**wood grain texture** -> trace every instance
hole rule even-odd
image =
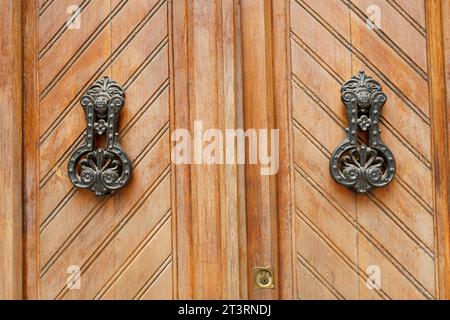
[[[434,194],[436,218],[437,265],[438,281],[439,288],[438,295],[441,299],[450,299],[450,277],[449,273],[450,265],[450,225],[449,216],[450,212],[449,175],[450,170],[449,163],[448,126],[448,107],[446,95],[444,44],[445,44],[443,30],[444,25],[443,16],[443,10],[441,1],[432,0],[426,2],[426,22],[428,45],[428,57],[430,73],[430,86],[431,98],[430,103],[432,107],[431,122],[432,120],[432,139],[434,159],[433,163],[434,179]]]
[[[177,271],[178,283],[177,290],[179,299],[192,299],[193,295],[193,291],[191,285],[193,281],[193,265],[191,264],[192,246],[192,229],[191,180],[191,171],[188,165],[177,166],[171,165],[174,171],[174,175],[172,187],[173,197],[173,205],[177,212],[176,227],[176,235],[175,242],[178,248],[177,255],[177,260],[178,264]],[[171,115],[172,118],[171,125],[172,132],[177,128],[189,128],[190,124],[188,89],[188,51],[187,40],[188,29],[187,0],[172,2],[172,18],[170,43],[172,44],[172,59],[171,76],[173,80],[171,95],[172,110]],[[183,106],[179,108],[175,108],[176,105]],[[172,142],[172,149],[176,143]]]
[[[272,20],[273,28],[272,32],[273,46],[273,50],[274,108],[275,126],[279,131],[279,158],[282,159],[277,176],[277,196],[278,218],[278,243],[279,249],[278,253],[279,282],[279,299],[292,299],[296,297],[295,286],[296,277],[294,273],[295,267],[295,256],[288,253],[293,252],[294,248],[292,244],[293,224],[292,226],[293,216],[293,189],[291,185],[293,180],[292,171],[293,160],[291,154],[292,147],[290,119],[291,105],[289,102],[291,93],[289,83],[290,55],[288,43],[290,29],[288,26],[289,3],[285,1],[272,1]]]
[[[273,81],[272,16],[272,1],[244,0],[241,3],[241,23],[243,42],[242,51],[243,71],[244,117],[244,129],[271,129],[275,128]],[[274,273],[275,289],[256,289],[251,276],[248,281],[249,299],[274,299],[279,297],[278,250],[278,212],[276,200],[277,194],[277,182],[275,176],[261,176],[261,164],[256,165],[246,165],[246,202],[248,241],[248,275],[252,274],[254,267],[273,267]]]
[[[220,180],[222,185],[220,189],[221,205],[220,215],[221,219],[221,239],[222,265],[224,266],[222,295],[222,299],[247,299],[247,233],[245,205],[245,176],[244,165],[238,164],[221,165]],[[219,82],[222,87],[221,97],[223,106],[221,108],[223,113],[219,115],[221,130],[233,128],[243,129],[242,59],[240,13],[239,1],[235,0],[222,2],[219,13],[222,21],[222,31],[221,35],[223,39],[222,46],[219,45],[219,56],[223,62],[219,66]]]
[[[36,149],[27,159],[37,176],[27,182],[30,198],[27,202],[27,293],[29,298],[60,299],[144,299],[161,297],[186,298],[234,299],[247,297],[247,259],[245,205],[245,179],[243,165],[175,165],[170,162],[171,132],[178,128],[193,129],[194,121],[203,121],[204,129],[213,128],[224,129],[243,128],[239,1],[119,1],[83,3],[81,30],[57,29],[60,17],[50,22],[42,20],[51,13],[65,11],[62,5],[43,4],[39,19],[36,11],[28,10],[29,18],[35,22],[34,29],[28,29],[29,35],[50,30],[56,34],[41,40],[41,52],[37,53],[38,40],[31,45],[27,67],[40,83],[32,82],[27,90],[33,111],[40,111],[26,123],[32,133],[26,138],[30,151]],[[67,159],[72,150],[82,143],[84,120],[78,101],[82,93],[102,74],[109,75],[125,88],[127,105],[122,109],[119,130],[121,143],[134,164],[133,178],[128,185],[112,197],[100,199],[88,192],[74,188],[66,177]],[[82,290],[70,290],[66,287],[67,267],[74,264],[81,267]]]
[[[426,6],[401,5],[399,1],[384,1],[376,2],[382,9],[382,28],[374,30],[366,27],[366,8],[370,3],[362,0],[348,1],[326,1],[292,0],[289,4],[291,93],[290,102],[292,109],[290,117],[294,182],[295,223],[293,256],[297,254],[296,279],[304,279],[307,283],[296,283],[295,291],[298,297],[308,298],[310,288],[315,296],[358,299],[403,299],[414,298],[429,299],[445,297],[446,265],[445,247],[448,243],[448,203],[442,199],[448,199],[447,174],[443,175],[438,172],[448,172],[448,168],[439,159],[447,159],[446,133],[439,129],[447,122],[441,118],[445,112],[442,100],[442,67],[432,61],[444,57],[429,46],[442,40],[436,34],[443,22],[430,16],[429,2]],[[358,195],[336,184],[329,176],[328,163],[331,152],[343,139],[347,120],[339,95],[340,85],[361,68],[381,81],[389,100],[383,112],[382,127],[384,140],[394,151],[398,165],[397,176],[389,187],[371,192],[368,196]],[[378,265],[382,270],[382,290],[368,290],[365,284],[367,278],[366,269],[371,265]],[[437,103],[440,112],[439,124],[433,109]],[[420,17],[426,15],[428,23],[421,28]],[[347,272],[345,284],[338,279]],[[401,33],[394,31],[402,24]],[[327,264],[337,266],[327,270]],[[437,157],[436,149],[443,153]],[[322,250],[324,256],[316,256]],[[442,10],[434,8],[436,14]],[[430,25],[432,19],[436,25]]]
[[[442,23],[443,23],[442,27],[444,46],[445,69],[446,89],[447,95],[446,93],[447,101],[447,110],[448,144],[450,147],[450,113],[448,110],[450,107],[450,0],[444,0],[442,6],[441,5],[442,11]],[[449,167],[450,165],[450,157],[449,159]]]
[[[34,40],[26,42],[25,69],[27,79],[25,93],[27,115],[25,121],[25,146],[26,150],[25,165],[32,172],[26,176],[25,255],[25,298],[62,299],[138,299],[148,297],[176,297],[177,277],[167,276],[167,270],[173,271],[175,246],[172,242],[174,221],[172,207],[170,152],[171,95],[169,65],[169,4],[163,0],[154,0],[140,3],[123,1],[105,2],[86,2],[82,14],[82,24],[80,30],[58,29],[59,35],[50,38],[39,54],[39,39],[36,35],[61,23],[60,15],[56,15],[53,21],[41,21],[48,13],[65,11],[61,3],[47,4],[39,17],[35,2],[26,2],[26,36]],[[134,170],[133,176],[126,189],[106,198],[97,198],[88,191],[75,189],[68,180],[66,173],[67,157],[81,142],[85,126],[83,112],[78,103],[79,96],[103,74],[109,75],[125,88],[127,101],[121,113],[119,128],[121,143],[133,162]],[[69,290],[66,285],[69,265],[78,265],[81,269],[81,290]],[[152,267],[148,268],[148,257],[152,257]]]
[[[61,35],[63,31],[67,26],[66,22],[70,17],[70,13],[67,12],[70,5],[74,5],[84,10],[85,6],[89,1],[77,0],[76,1],[70,0],[64,0],[62,1],[58,1],[53,5],[48,7],[48,10],[43,11],[39,31],[39,51],[48,50],[48,47],[50,47],[50,43],[54,41],[55,38]]]
[[[246,297],[246,232],[243,192],[244,184],[242,167],[235,165],[202,164],[189,165],[189,172],[180,166],[175,167],[177,186],[186,191],[182,197],[177,198],[178,214],[178,242],[180,246],[178,271],[180,279],[179,297],[198,299],[233,299]],[[194,134],[194,121],[201,121],[204,129],[215,128],[222,130],[242,127],[242,98],[240,82],[240,59],[238,2],[233,0],[215,1],[186,1],[174,2],[174,11],[179,19],[174,19],[174,53],[175,103],[178,107],[175,112],[175,120],[178,128],[187,128]]]
[[[36,1],[23,1],[23,26],[24,38],[29,40],[24,42],[24,77],[26,81],[24,88],[24,125],[25,135],[23,140],[24,146],[24,179],[24,202],[23,225],[24,233],[23,237],[24,241],[23,246],[23,299],[38,299],[39,269],[39,218],[40,214],[39,205],[39,163],[38,159],[39,155],[39,147],[37,143],[39,137],[38,118],[39,114],[38,93],[38,38],[34,35],[38,27],[38,5]]]
[[[442,13],[442,27],[444,46],[445,69],[446,91],[446,95],[447,99],[446,101],[447,105],[446,109],[447,115],[447,150],[450,150],[450,87],[450,0],[444,0],[441,7]],[[447,176],[449,175],[450,167],[450,157],[448,157],[447,170]],[[450,183],[447,190],[450,195]],[[448,290],[446,294],[448,297]],[[450,209],[447,210],[450,211]]]
[[[447,111],[448,140],[448,144],[450,147],[450,111],[448,111],[450,107],[450,0],[444,0],[441,7],[442,9],[442,24],[443,22],[442,28],[444,40],[444,47],[445,69],[445,74],[447,94]],[[450,165],[450,157],[449,159],[449,167]]]
[[[22,192],[22,103],[23,96],[22,89],[22,10],[21,1],[10,0],[3,3],[0,7],[0,27],[2,31],[0,37],[0,104],[3,110],[0,116],[1,139],[0,174],[0,206],[1,210],[0,215],[0,299],[20,299],[22,295],[22,215],[23,211]]]
[[[408,0],[393,0],[392,3],[401,11],[405,13],[410,17],[411,17],[414,22],[418,24],[418,26],[424,29],[426,28],[425,15],[425,4],[426,0],[416,0],[412,1]]]
[[[371,6],[378,6],[381,11],[381,18],[380,23],[381,27],[378,31],[379,35],[384,38],[396,48],[402,57],[404,59],[413,64],[414,67],[419,67],[421,72],[426,74],[427,68],[427,59],[425,47],[426,47],[426,39],[419,31],[411,27],[409,21],[403,18],[400,12],[386,1],[384,0],[355,0],[351,2],[355,5],[355,12],[363,17],[367,20]],[[417,3],[421,1],[408,1]]]
[[[59,299],[450,299],[449,167],[450,35],[450,0],[216,0],[74,1],[8,1],[1,7],[2,25],[1,46],[1,102],[14,110],[0,115],[3,148],[0,182],[7,191],[0,196],[2,211],[0,228],[1,264],[0,298]],[[390,185],[363,197],[335,183],[327,172],[330,153],[344,139],[347,120],[339,92],[341,84],[362,68],[380,82],[388,98],[381,120],[382,137],[397,159],[397,175]],[[134,165],[131,183],[111,197],[97,198],[88,191],[75,189],[66,176],[68,155],[82,143],[86,122],[78,100],[88,87],[102,75],[109,75],[125,87],[126,99],[119,126],[120,140]],[[194,133],[194,121],[202,121],[203,129],[279,129],[280,167],[277,176],[261,176],[261,165],[175,164],[171,161],[171,133],[182,127]],[[255,290],[253,280],[253,267],[272,266],[275,276],[275,289]],[[67,29],[67,6],[74,4],[81,6],[81,30]],[[81,266],[81,290],[68,290],[67,284],[69,265]],[[374,4],[381,8],[381,29],[367,29],[368,7]],[[381,290],[367,289],[368,267],[381,267]],[[22,43],[24,79],[21,70]]]
[[[188,41],[189,103],[190,121],[189,132],[194,133],[194,121],[202,121],[204,130],[219,127],[219,114],[220,102],[218,76],[218,43],[217,38],[220,33],[219,24],[220,20],[218,13],[219,6],[217,1],[197,1],[188,3]],[[216,187],[219,180],[219,167],[201,163],[191,166],[192,218],[192,245],[191,262],[193,266],[193,281],[192,285],[193,298],[202,299],[208,298],[219,299],[222,294],[222,285],[221,280],[222,269],[221,256],[217,253],[221,251],[220,215],[212,214],[220,211],[220,189]],[[202,140],[201,144],[205,145]]]

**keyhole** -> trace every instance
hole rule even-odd
[[[262,269],[258,270],[255,270],[255,284],[257,288],[273,288],[273,278],[271,270],[267,269]]]

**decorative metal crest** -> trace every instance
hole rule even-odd
[[[354,188],[358,193],[368,193],[372,188],[386,186],[393,178],[395,174],[396,168],[394,156],[389,149],[383,142],[380,137],[379,121],[381,110],[387,99],[386,95],[382,91],[381,85],[372,78],[365,75],[364,71],[360,71],[357,75],[353,77],[342,86],[341,91],[341,98],[346,107],[349,122],[349,126],[346,130],[346,137],[343,143],[336,148],[331,157],[330,164],[330,174],[337,182],[345,186]],[[359,130],[368,132],[368,146],[357,141],[357,134]]]
[[[99,196],[112,194],[116,190],[124,186],[129,180],[131,173],[131,165],[130,161],[118,142],[118,127],[119,113],[124,104],[124,90],[113,80],[106,76],[93,84],[82,97],[80,101],[85,113],[87,125],[84,144],[75,150],[70,157],[68,167],[68,172],[70,180],[76,187],[81,188],[89,189]],[[95,138],[103,135],[106,134],[106,149],[100,148],[94,150],[95,142]]]

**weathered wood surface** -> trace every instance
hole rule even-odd
[[[21,5],[20,1],[11,1],[3,2],[0,8],[0,49],[0,103],[2,110],[0,114],[1,145],[0,160],[0,294],[0,299],[20,299],[22,295],[22,212],[23,208],[22,193],[22,110],[22,28]]]
[[[1,8],[4,28],[1,41],[18,55],[2,51],[2,89],[1,102],[14,112],[1,114],[2,142],[11,152],[3,153],[0,171],[3,188],[1,226],[2,270],[0,298],[23,297],[57,299],[155,299],[159,298],[230,299],[246,298],[279,299],[432,299],[449,297],[449,230],[448,226],[449,62],[449,1],[425,0],[232,0],[60,1],[40,0],[9,3]],[[382,137],[397,159],[397,176],[389,186],[362,196],[336,184],[327,173],[330,153],[343,139],[347,120],[340,98],[340,85],[362,68],[380,82],[389,99],[382,112]],[[78,101],[85,90],[102,75],[109,75],[126,89],[126,103],[121,113],[120,141],[134,163],[134,173],[129,185],[112,197],[99,199],[87,191],[75,189],[66,176],[67,157],[82,141],[85,117]],[[280,128],[280,170],[276,176],[260,176],[260,165],[174,165],[171,161],[171,133],[179,127],[193,131],[194,121],[202,121],[204,129]],[[253,267],[272,266],[275,272],[275,290],[254,290]],[[69,265],[81,266],[81,290],[69,290],[66,285]],[[367,267],[375,265],[381,269],[381,290],[367,289]],[[81,29],[67,29],[68,5],[79,5]],[[373,4],[381,9],[381,29],[367,28],[368,8]],[[24,97],[21,88],[21,37],[24,45]],[[22,104],[24,100],[23,195],[22,202]],[[21,230],[22,206],[24,211],[23,248]]]

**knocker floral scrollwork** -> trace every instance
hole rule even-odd
[[[372,188],[385,186],[393,179],[396,169],[395,160],[391,152],[381,139],[379,126],[380,114],[381,110],[387,99],[386,95],[382,91],[380,84],[370,77],[368,77],[362,70],[357,75],[353,77],[342,86],[341,91],[341,98],[346,107],[347,114],[349,121],[349,126],[346,130],[346,137],[343,143],[336,148],[331,157],[330,164],[330,173],[335,181],[345,186],[354,188],[358,193],[368,193]],[[358,143],[358,131],[368,132],[368,146],[363,143]]]
[[[69,159],[68,172],[70,180],[76,187],[81,188],[89,189],[99,196],[112,194],[116,190],[124,186],[129,180],[131,173],[131,164],[127,156],[119,144],[117,128],[119,117],[119,113],[124,104],[124,90],[113,80],[106,76],[93,84],[82,97],[80,101],[85,113],[87,126],[84,143],[72,153]],[[106,134],[106,149],[100,148],[95,149],[95,138],[103,135]]]

